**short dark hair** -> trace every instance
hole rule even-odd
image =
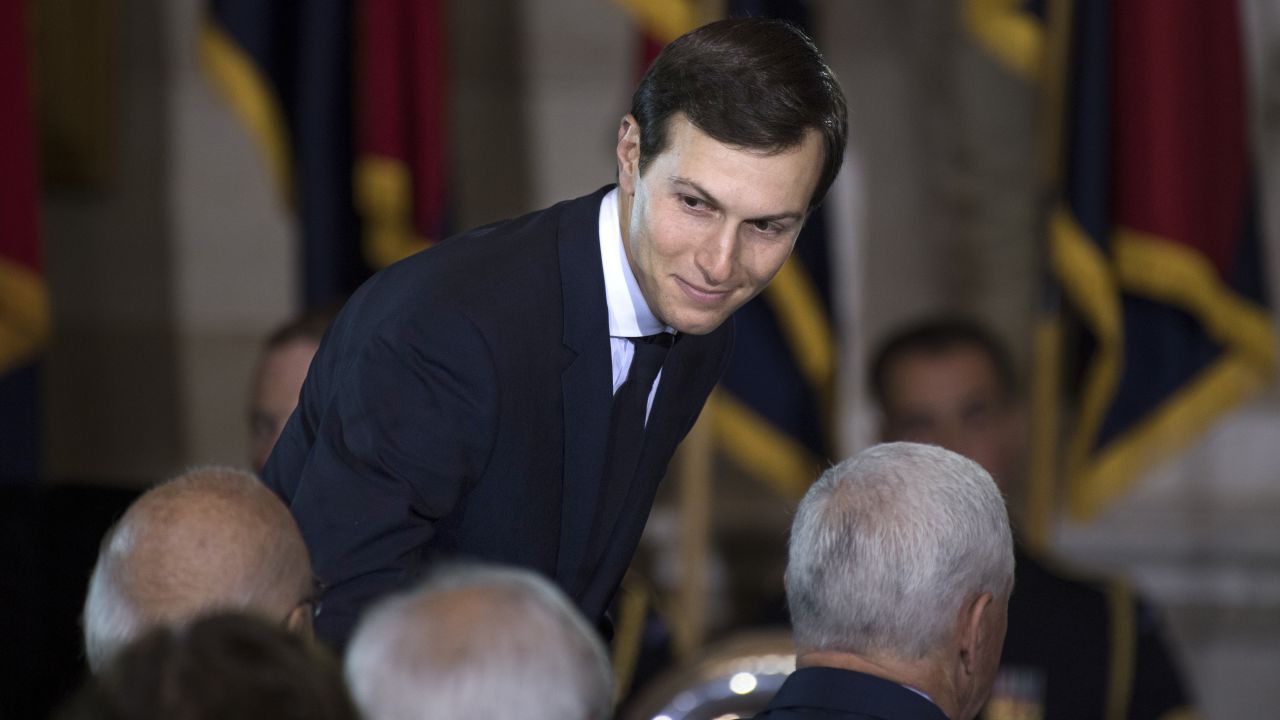
[[[123,649],[81,688],[55,717],[61,720],[207,720],[230,718],[249,720],[357,720],[358,714],[348,694],[338,664],[312,642],[256,617],[235,613],[214,614],[181,627],[159,626]]]
[[[802,143],[807,129],[819,130],[823,140],[824,164],[808,209],[819,205],[842,165],[848,130],[846,103],[842,90],[814,44],[800,29],[784,21],[755,18],[734,18],[711,23],[683,35],[666,46],[645,73],[632,99],[631,113],[641,129],[639,173],[666,148],[669,118],[682,112],[696,128],[720,142],[730,145],[776,152],[792,148]]]
[[[1018,385],[1012,358],[1006,346],[986,327],[971,319],[959,317],[940,317],[927,319],[910,325],[891,335],[873,356],[869,381],[870,390],[883,411],[887,409],[888,375],[895,363],[907,356],[915,354],[937,355],[962,347],[973,347],[984,353],[989,360],[1002,392],[1010,399],[1016,394]]]

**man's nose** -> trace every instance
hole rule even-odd
[[[738,245],[736,229],[729,222],[706,239],[699,248],[695,258],[697,264],[707,283],[714,286],[725,283],[732,277]]]

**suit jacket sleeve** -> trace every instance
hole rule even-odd
[[[316,626],[321,637],[341,647],[365,603],[408,582],[423,564],[423,547],[432,539],[436,522],[448,516],[467,488],[485,469],[496,426],[496,386],[491,358],[480,331],[460,313],[419,311],[393,314],[370,333],[355,333],[359,343],[323,359],[319,372],[329,372],[327,403],[293,420],[314,423],[313,436],[290,506],[310,549],[316,573],[327,586]]]

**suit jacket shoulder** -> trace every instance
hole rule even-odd
[[[823,719],[872,720],[948,720],[939,708],[923,696],[896,683],[864,673],[828,667],[799,668],[789,676],[763,713],[756,716],[755,720],[816,720]]]

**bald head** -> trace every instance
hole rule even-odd
[[[89,587],[84,616],[86,651],[91,667],[96,669],[117,649],[152,626],[185,622],[212,609],[242,609],[294,627],[309,629],[309,615],[302,603],[311,593],[312,575],[306,548],[293,518],[280,500],[251,474],[227,468],[198,468],[141,495],[104,538]]]
[[[429,718],[495,717],[515,713],[526,719],[597,720],[611,716],[611,675],[603,643],[579,613],[551,583],[529,571],[503,568],[472,568],[449,571],[410,593],[388,599],[373,609],[359,625],[346,656],[346,676],[358,706],[369,720],[425,720]]]

